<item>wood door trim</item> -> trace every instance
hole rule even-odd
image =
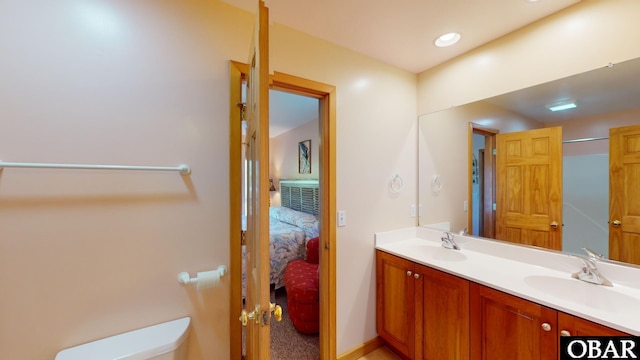
[[[474,133],[480,134],[485,136],[485,144],[489,143],[494,149],[496,142],[495,138],[499,131],[499,130],[482,126],[469,121],[468,134],[468,197],[467,199],[469,208],[472,209],[473,201],[473,182],[471,174],[472,174],[473,163],[473,137]],[[488,186],[495,190],[495,183],[496,179],[495,174],[495,158],[492,152],[488,152],[489,156],[493,159],[490,164],[485,164],[485,166],[490,166],[493,170],[490,175],[491,175],[492,184]],[[480,219],[485,222],[485,228],[487,228],[487,223],[491,223],[494,225],[490,228],[494,229],[491,235],[495,235],[495,220],[496,222],[495,212],[492,211],[485,215],[486,219]],[[467,229],[470,234],[473,234],[473,211],[468,211]],[[494,203],[496,198],[495,191],[492,191],[488,200]],[[485,155],[487,153],[485,147]]]
[[[230,60],[230,98],[229,102],[230,122],[229,131],[230,135],[229,152],[230,161],[229,166],[230,175],[229,190],[229,208],[230,214],[241,214],[242,210],[241,200],[242,196],[242,180],[235,178],[235,174],[241,174],[242,156],[242,131],[241,127],[242,95],[242,82],[248,70],[248,65]],[[241,219],[237,216],[229,216],[230,236],[230,263],[229,267],[230,287],[230,301],[229,305],[230,313],[230,358],[239,360],[242,356],[242,336],[236,336],[242,333],[242,327],[238,318],[242,310],[242,272]]]
[[[324,360],[335,359],[337,354],[336,335],[336,217],[331,215],[336,213],[335,195],[336,191],[336,148],[335,144],[336,134],[336,90],[334,86],[282,73],[275,72],[272,78],[272,84],[279,89],[304,95],[318,97],[320,101],[320,131],[319,156],[320,164],[320,230],[321,247],[320,256],[320,359]]]
[[[335,144],[336,134],[336,90],[334,86],[278,72],[270,76],[271,88],[320,99],[320,179],[321,205],[320,209],[322,249],[320,256],[321,271],[320,282],[320,358],[324,360],[335,359],[337,353],[336,332],[336,218],[331,215],[336,213],[336,148]],[[234,174],[240,173],[241,157],[241,128],[238,124],[241,114],[241,82],[248,70],[248,65],[240,62],[230,61],[230,100],[229,104],[230,120],[230,214],[239,214],[241,210],[240,202],[242,190],[241,179],[234,179]],[[231,283],[230,296],[230,350],[231,359],[240,360],[242,355],[242,329],[238,317],[242,309],[242,261],[240,239],[241,219],[230,215],[230,279]]]

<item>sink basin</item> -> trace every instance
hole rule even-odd
[[[418,257],[438,261],[463,261],[467,259],[466,255],[463,252],[463,250],[459,250],[447,249],[443,247],[429,244],[413,245],[410,251]]]
[[[525,284],[531,287],[544,292],[549,295],[560,300],[567,301],[596,309],[614,312],[627,312],[631,309],[635,309],[640,302],[640,299],[621,293],[615,290],[616,285],[613,287],[606,287],[601,285],[593,284],[571,278],[569,273],[566,278],[562,278],[553,276],[528,276],[524,278]]]

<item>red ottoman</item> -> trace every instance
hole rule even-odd
[[[295,260],[289,263],[285,271],[284,282],[285,288],[287,293],[288,311],[289,316],[295,328],[299,331],[306,334],[313,334],[319,332],[319,273],[318,256],[319,238],[315,237],[307,242],[307,254],[305,260]]]

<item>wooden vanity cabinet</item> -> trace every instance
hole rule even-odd
[[[469,282],[461,278],[424,266],[411,262],[378,250],[376,254],[377,272],[377,330],[380,337],[403,358],[412,359],[465,360],[469,359]]]
[[[488,359],[505,359],[534,360],[543,359],[548,360],[559,359],[560,343],[559,336],[629,336],[629,334],[571,315],[478,284],[472,283],[471,288],[471,360]]]
[[[406,359],[413,359],[415,351],[415,338],[416,334],[414,325],[415,315],[415,280],[414,276],[415,266],[413,262],[376,250],[376,301],[377,305],[376,316],[376,326],[378,335],[399,355]]]
[[[529,301],[477,284],[471,283],[471,360],[487,360],[514,359],[525,360],[556,359],[558,346],[557,325],[557,311]]]
[[[550,360],[559,359],[560,336],[629,336],[629,334],[577,317],[538,304],[410,261],[376,249],[377,333],[403,359],[470,360]]]
[[[628,334],[608,327],[571,315],[562,312],[558,312],[558,327],[560,336],[631,336]]]

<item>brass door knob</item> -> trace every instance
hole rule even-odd
[[[551,228],[556,229],[558,228],[558,223],[556,221],[552,221],[550,224]]]
[[[612,226],[617,227],[621,226],[621,221],[619,220],[615,220],[612,222]]]
[[[270,303],[270,311],[273,312],[274,319],[278,322],[280,322],[282,319],[282,307],[273,303]]]

